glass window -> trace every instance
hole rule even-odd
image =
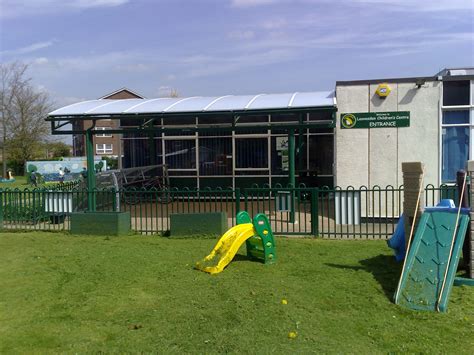
[[[308,120],[311,121],[333,121],[333,117],[332,116],[333,112],[330,110],[322,110],[320,111],[314,111],[309,113],[308,116]]]
[[[246,188],[256,186],[262,187],[266,184],[269,184],[269,178],[267,177],[248,177],[242,176],[244,177],[236,177],[235,180],[235,187],[240,188]]]
[[[123,161],[124,167],[128,168],[131,167],[137,167],[150,165],[155,164],[162,164],[162,143],[161,139],[154,139],[155,151],[156,156],[154,162],[152,162],[151,155],[150,143],[149,139],[143,138],[136,138],[132,139],[123,139],[124,160]]]
[[[283,113],[281,114],[272,114],[271,117],[271,122],[282,122],[299,123],[301,114],[291,113]],[[306,117],[306,114],[303,114],[303,118]]]
[[[300,121],[300,117],[303,116],[302,119],[306,118],[306,114],[292,113],[283,113],[281,114],[272,114],[271,117],[271,122],[277,127],[273,127],[271,131],[272,134],[287,134],[289,129],[285,128],[277,128],[278,124],[294,125],[298,125]]]
[[[240,138],[235,140],[236,148],[236,168],[268,168],[268,138]]]
[[[172,117],[167,117],[163,119],[163,126],[177,126],[175,125],[182,126],[186,126],[195,127],[196,123],[196,118],[192,116],[170,116]]]
[[[443,114],[443,124],[469,124],[469,111],[444,111]]]
[[[269,175],[268,172],[268,170],[237,170],[235,173],[236,176],[247,176],[264,175]]]
[[[326,128],[322,127],[320,128],[313,128],[308,130],[310,134],[311,133],[334,133],[334,129],[332,128]]]
[[[196,127],[196,118],[191,116],[174,116],[168,117],[163,119],[163,128],[168,129],[173,130],[165,133],[168,136],[186,136],[195,135],[194,129],[192,129]]]
[[[260,123],[264,122],[268,122],[268,115],[241,115],[237,120],[236,124],[245,123],[255,123],[259,122]]]
[[[471,95],[471,105],[474,105],[474,80],[471,80],[471,89],[470,87]]]
[[[232,175],[232,138],[203,138],[199,140],[199,161],[200,175]]]
[[[443,106],[464,105],[470,105],[470,81],[466,80],[467,81],[443,81]]]
[[[288,174],[289,161],[288,148],[288,136],[280,136],[271,138],[272,148],[271,157],[272,155],[272,174],[281,175]]]
[[[228,115],[227,116],[215,115],[207,115],[203,116],[199,116],[198,121],[199,126],[207,127],[211,126],[219,125],[224,126],[224,125],[228,126],[232,126],[233,122],[233,117]],[[199,132],[199,136],[232,136],[232,130],[225,131],[219,130],[208,130]]]
[[[287,175],[289,167],[288,142],[288,135],[283,136],[272,136],[271,141],[271,164],[272,174],[277,175]],[[306,143],[306,135],[297,135],[295,137],[295,146],[296,150],[295,155],[295,168],[297,172],[308,169],[306,167],[307,146]]]
[[[242,125],[247,125],[252,124],[256,125],[259,124],[264,126],[268,126],[268,115],[242,115],[236,119],[236,128]],[[236,129],[236,134],[251,134],[266,133],[268,129],[266,128],[255,128],[251,127],[251,128],[240,129]]]
[[[333,131],[334,121],[333,116],[333,112],[329,110],[323,110],[319,111],[311,112],[308,115],[308,123],[319,124],[322,126],[315,128],[308,129],[310,133],[332,133]]]
[[[309,170],[314,171],[319,175],[333,175],[334,146],[334,135],[315,135],[309,137]]]
[[[143,124],[144,124],[145,120],[141,118],[124,118],[120,119],[120,126],[124,127],[128,127],[139,126]]]
[[[444,127],[442,130],[442,181],[445,182],[455,181],[457,171],[465,168],[466,161],[468,160],[469,138],[469,127]]]
[[[201,178],[200,179],[200,187],[201,189],[210,188],[215,188],[220,187],[224,189],[232,188],[233,181],[233,177],[203,177]]]
[[[165,161],[169,169],[196,169],[196,163],[195,140],[193,139],[191,140],[167,140],[165,143]]]
[[[97,137],[112,137],[112,134],[105,131],[112,129],[110,128],[112,127],[96,127],[96,130],[100,130],[105,132],[103,133],[94,135]]]
[[[195,170],[171,170],[170,172],[169,170],[169,175],[172,176],[195,176],[197,175],[197,171]]]
[[[113,151],[113,145],[111,144],[96,144],[96,154],[111,154]]]

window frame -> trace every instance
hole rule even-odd
[[[113,144],[111,143],[96,143],[96,154],[112,154],[113,152]],[[107,148],[107,146],[110,146],[110,149]],[[102,146],[102,148],[99,148],[99,146]]]
[[[95,134],[95,137],[104,138],[111,138],[113,137],[112,133],[102,133],[100,134]],[[111,127],[107,127],[103,126],[101,127],[97,127],[94,129],[98,130],[105,131],[105,132],[111,129]]]
[[[474,159],[474,80],[470,80],[469,91],[469,98],[470,100],[468,105],[444,105],[444,89],[445,91],[444,81],[440,91],[439,125],[439,152],[438,156],[439,172],[439,180],[440,184],[454,184],[456,181],[443,181],[443,129],[451,127],[469,127],[469,137],[468,160]],[[469,115],[468,123],[452,124],[443,124],[443,114],[447,111],[467,111]],[[466,80],[458,80],[462,82]]]

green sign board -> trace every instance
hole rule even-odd
[[[354,113],[341,113],[340,127],[343,129],[364,128],[381,128],[404,127],[410,127],[410,111],[400,111],[398,112],[376,112]]]

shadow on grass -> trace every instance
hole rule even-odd
[[[249,261],[256,261],[255,259],[251,258],[246,255],[242,254],[236,254],[232,260],[232,262]]]
[[[382,287],[383,291],[387,298],[392,299],[397,286],[401,271],[402,263],[397,263],[392,255],[380,255],[359,261],[360,265],[349,265],[326,263],[327,266],[341,269],[361,271],[365,271],[371,273],[377,281]]]

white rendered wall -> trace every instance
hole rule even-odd
[[[384,187],[388,185],[397,186],[402,185],[401,163],[409,161],[422,161],[426,167],[425,185],[430,183],[437,186],[439,182],[439,112],[440,82],[427,82],[418,89],[414,83],[393,83],[389,84],[392,91],[386,99],[381,99],[374,93],[378,85],[359,85],[337,86],[336,91],[338,111],[335,141],[335,184],[342,187],[353,186],[358,187],[363,185],[371,187],[377,185]],[[340,129],[340,113],[370,112],[383,112],[385,111],[410,111],[410,127],[396,128],[348,129]]]
[[[369,186],[369,129],[340,129],[340,119],[341,113],[358,112],[368,112],[368,85],[363,86],[337,87],[336,92],[338,112],[337,117],[335,135],[335,167],[334,171],[335,177],[335,184],[344,188],[351,185],[355,187],[365,186]]]

